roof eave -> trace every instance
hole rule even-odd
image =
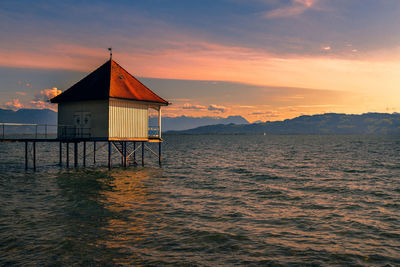
[[[141,100],[128,98],[116,97],[111,97],[108,99],[116,99],[129,100],[139,102],[143,102],[155,104],[162,106],[167,106],[171,104],[171,103],[167,101],[163,102],[152,101],[148,100]]]

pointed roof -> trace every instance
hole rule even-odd
[[[125,70],[113,60],[109,60],[90,74],[62,93],[50,100],[53,103],[70,102],[88,100],[103,100],[111,98],[117,98],[157,103],[164,105],[168,105],[168,102],[157,95],[139,81]]]

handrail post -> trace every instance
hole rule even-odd
[[[33,170],[36,171],[36,143],[37,142],[33,141]]]
[[[45,124],[45,137],[47,140],[47,124]]]
[[[37,136],[38,132],[37,134],[38,126],[36,123],[35,128],[35,139],[37,139]]]
[[[2,138],[5,139],[5,123],[3,123],[2,126]]]
[[[28,168],[28,143],[29,142],[25,141],[25,170],[29,169]]]
[[[158,129],[159,127],[158,132],[159,132],[158,134],[158,138],[162,139],[161,138],[161,106],[159,106],[158,113]]]
[[[144,166],[144,156],[145,150],[144,143],[142,140],[141,144],[142,142],[142,148],[141,146],[142,150],[142,156],[141,154],[142,158],[142,166]]]
[[[112,164],[111,160],[112,150],[112,146],[111,141],[108,141],[108,169],[111,170],[111,164]]]

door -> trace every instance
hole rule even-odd
[[[73,116],[74,126],[75,132],[75,136],[79,138],[89,138],[91,135],[91,113],[89,112],[75,112]]]

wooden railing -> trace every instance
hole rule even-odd
[[[83,139],[90,138],[91,136],[91,128],[87,128],[71,126],[67,125],[60,125],[58,128],[58,137],[61,139]]]
[[[4,139],[11,136],[15,137],[16,136],[26,135],[30,135],[31,137],[36,139],[41,138],[46,138],[46,139],[51,135],[55,137],[57,126],[58,125],[48,124],[38,124],[18,123],[0,123],[1,131],[1,138]],[[52,129],[56,129],[53,132]]]
[[[159,131],[159,127],[157,126],[150,126],[148,129],[148,136],[151,137],[155,138],[160,137]]]

